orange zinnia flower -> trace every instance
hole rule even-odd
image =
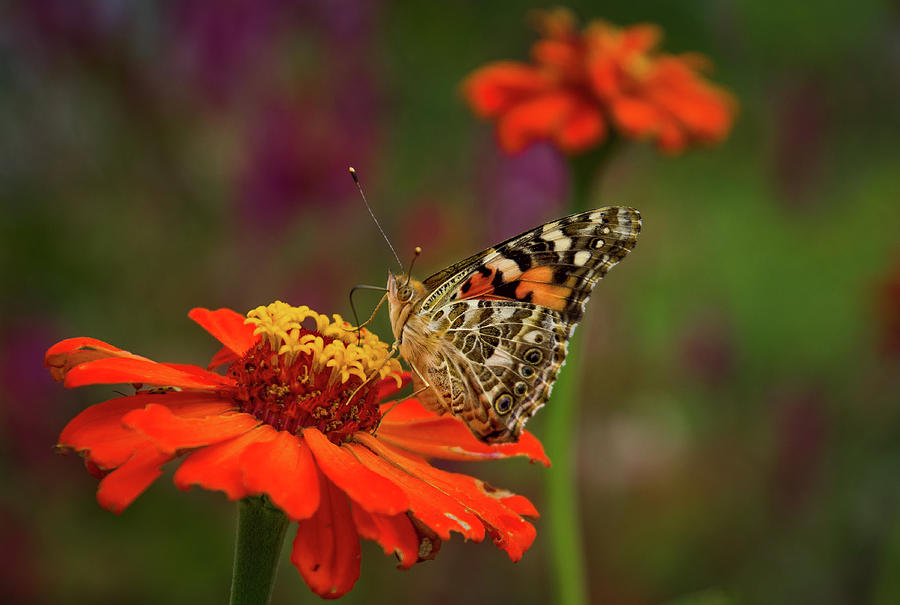
[[[582,31],[578,32],[573,14],[564,8],[538,14],[538,30],[544,36],[532,46],[532,64],[500,60],[476,70],[463,83],[464,96],[478,116],[496,120],[498,141],[502,149],[510,153],[517,152],[536,141],[551,140],[563,151],[573,153],[581,152],[604,142],[611,127],[625,137],[654,139],[661,150],[677,153],[693,143],[711,143],[724,139],[731,127],[737,105],[730,94],[706,81],[698,72],[708,67],[708,61],[696,54],[672,55],[655,51],[661,37],[660,27],[645,24],[622,28],[600,21],[593,21]]]
[[[462,422],[448,416],[435,416],[412,398],[385,414],[392,404],[380,402],[410,381],[384,343],[365,329],[358,335],[337,315],[331,320],[306,308],[278,302],[251,311],[246,318],[230,310],[193,309],[189,316],[224,344],[207,369],[192,365],[159,363],[87,337],[64,340],[47,350],[45,362],[54,378],[71,387],[93,384],[139,383],[136,395],[119,397],[87,408],[62,430],[59,447],[79,452],[100,481],[97,498],[101,505],[118,514],[161,474],[161,465],[186,455],[173,480],[184,491],[194,485],[224,492],[232,500],[263,494],[298,525],[291,560],[312,590],[323,597],[337,597],[349,591],[359,576],[360,536],[378,542],[387,554],[396,553],[402,569],[434,556],[453,530],[476,542],[488,536],[516,562],[535,538],[535,528],[522,517],[538,515],[527,498],[494,488],[476,478],[433,468],[426,459],[480,460],[524,456],[549,465],[539,441],[526,432],[516,444],[488,446],[476,440]],[[230,363],[225,376],[209,370]]]

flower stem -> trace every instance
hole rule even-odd
[[[553,464],[548,473],[546,483],[548,520],[551,539],[552,564],[555,574],[555,602],[564,605],[582,605],[588,602],[587,580],[576,471],[577,405],[583,367],[583,356],[580,338],[576,335],[569,341],[567,361],[555,384],[547,413],[547,434],[543,443]],[[570,158],[571,176],[570,212],[586,211],[590,205],[592,188],[595,184],[599,173],[608,161],[616,145],[616,141],[608,140],[606,144],[593,152]]]
[[[274,507],[263,497],[249,497],[240,500],[230,601],[230,605],[264,605],[269,603],[283,543],[288,523],[288,519],[282,511]]]
[[[555,597],[553,601],[562,605],[581,605],[587,603],[587,587],[580,513],[578,504],[579,498],[576,476],[575,446],[578,387],[581,381],[582,367],[578,335],[569,342],[568,362],[553,387],[552,400],[548,410],[548,426],[544,444],[552,465],[547,474],[546,484],[548,517],[551,543],[552,563],[555,573]]]

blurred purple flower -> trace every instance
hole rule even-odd
[[[712,386],[720,385],[728,380],[733,374],[735,363],[735,342],[730,326],[730,322],[718,311],[713,310],[696,319],[686,327],[678,345],[679,359],[686,373],[694,378]]]
[[[171,4],[168,20],[173,42],[174,61],[185,75],[187,81],[195,83],[211,101],[223,104],[228,102],[266,60],[271,50],[277,44],[279,29],[298,24],[300,14],[295,11],[291,19],[286,19],[289,8],[297,4],[286,0],[227,0],[212,4],[198,0],[182,0]]]
[[[32,604],[46,602],[39,595],[39,567],[35,549],[36,536],[32,533],[33,521],[17,511],[4,507],[0,507],[0,593],[7,604],[27,603]]]
[[[43,358],[48,344],[54,342],[59,334],[40,326],[47,326],[47,319],[32,317],[19,317],[16,323],[0,330],[0,392],[2,396],[0,407],[0,421],[6,432],[3,441],[6,448],[6,457],[33,467],[50,465],[57,458],[52,447],[56,440],[58,429],[62,426],[64,418],[62,411],[53,402],[59,400],[54,395],[54,383],[49,379],[43,366]]]
[[[13,34],[24,49],[43,59],[52,59],[70,60],[72,54],[91,52],[106,44],[107,39],[121,34],[125,24],[133,10],[127,2],[98,2],[74,3],[67,0],[33,0],[16,3],[10,12]]]
[[[807,207],[816,197],[815,185],[821,174],[823,154],[829,119],[823,87],[814,79],[808,77],[789,80],[776,95],[774,165],[776,184],[788,205],[796,207]]]
[[[827,433],[826,399],[823,388],[816,385],[788,386],[774,396],[775,410],[774,426],[775,438],[775,451],[772,489],[773,505],[777,514],[788,515],[801,511],[809,501],[823,460]]]
[[[565,159],[550,143],[539,143],[531,146],[519,154],[512,156],[503,155],[492,146],[490,152],[491,156],[489,162],[484,162],[488,167],[482,175],[481,198],[486,200],[488,216],[486,221],[490,226],[490,238],[495,241],[505,239],[559,215],[566,198],[568,182],[568,167]]]

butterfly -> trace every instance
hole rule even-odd
[[[389,272],[387,287],[390,321],[399,351],[414,370],[414,385],[424,406],[439,414],[448,413],[463,420],[477,438],[489,444],[516,441],[527,420],[547,401],[553,384],[566,356],[567,346],[595,284],[634,247],[642,226],[639,211],[626,207],[606,207],[572,215],[541,225],[459,262],[421,281]]]

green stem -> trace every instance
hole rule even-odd
[[[569,342],[568,360],[553,388],[551,402],[548,408],[548,425],[544,445],[553,465],[547,473],[546,486],[547,511],[556,589],[554,602],[564,605],[581,605],[587,603],[587,583],[584,556],[584,548],[579,507],[579,495],[576,477],[576,439],[578,388],[580,384],[582,367],[578,335]]]
[[[580,337],[574,336],[569,343],[566,364],[554,386],[547,414],[547,433],[543,442],[553,467],[547,472],[546,489],[547,512],[551,545],[552,566],[554,570],[555,592],[554,602],[564,605],[585,605],[588,601],[588,586],[584,553],[583,533],[579,508],[579,492],[577,482],[576,456],[578,403],[583,367],[583,357]],[[591,206],[591,193],[599,173],[608,161],[616,144],[610,139],[605,145],[590,153],[570,158],[572,175],[570,212],[586,211]]]
[[[274,507],[263,497],[249,497],[240,500],[230,601],[230,605],[265,605],[269,603],[283,543],[288,523],[288,519],[282,511]]]

